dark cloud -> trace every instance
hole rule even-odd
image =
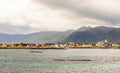
[[[60,10],[67,10],[73,13],[74,15],[75,13],[78,17],[82,15],[82,16],[95,19],[104,21],[110,23],[112,26],[112,24],[116,24],[120,23],[120,9],[119,11],[120,7],[120,1],[116,0],[103,0],[105,1],[101,0],[33,0],[36,1],[38,3],[42,3],[53,9]]]
[[[102,25],[109,26],[120,26],[120,0],[31,0],[33,1],[29,0],[25,3],[24,0],[22,0],[20,5],[18,1],[18,6],[16,6],[16,2],[15,5],[16,7],[12,6],[11,7],[12,1],[10,4],[9,1],[7,6],[10,6],[9,8],[1,6],[0,9],[1,9],[0,16],[0,32],[15,33],[26,33],[39,31],[54,30],[65,30],[78,28],[82,26],[104,26]],[[25,10],[23,4],[27,4],[29,5],[25,5]],[[6,4],[7,0],[5,3],[2,3],[3,5]],[[20,13],[18,10],[20,9]],[[6,11],[4,10],[5,8],[6,10]],[[23,8],[20,7],[22,7],[23,5]],[[22,11],[23,9],[23,13]],[[17,12],[18,11],[18,14]]]

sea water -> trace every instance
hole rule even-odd
[[[36,50],[30,49],[1,49],[0,52],[0,73],[120,73],[120,50],[118,49],[72,49],[58,50],[52,49],[46,50],[34,49]]]

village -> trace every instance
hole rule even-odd
[[[75,49],[79,48],[77,49],[82,48],[80,49],[85,48],[102,48],[100,49],[109,48],[107,49],[112,48],[116,48],[114,49],[118,48],[119,50],[120,46],[120,43],[109,43],[106,38],[104,41],[100,41],[97,43],[76,43],[72,42],[66,43],[59,43],[61,42],[57,43],[47,43],[41,44],[27,43],[28,44],[24,43],[10,44],[0,44],[0,49],[64,49],[68,48],[72,49],[77,48]]]

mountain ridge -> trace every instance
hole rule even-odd
[[[27,34],[14,34],[0,33],[0,43],[21,43],[19,42],[28,43],[45,43],[49,42],[50,43],[57,42],[61,41],[61,40],[66,38],[70,33],[72,33],[73,30],[69,30],[64,32],[58,31],[46,31],[38,32]]]
[[[102,40],[107,39],[108,39],[108,41],[112,43],[113,42],[120,42],[120,37],[119,39],[120,35],[120,28],[108,27],[102,26],[98,26],[93,28],[92,28],[85,31],[80,32],[82,31],[77,31],[76,31],[71,34],[71,35],[66,38],[64,42],[74,42],[81,43],[79,42],[84,43],[96,43]],[[81,28],[77,29],[79,30]],[[114,35],[113,32],[112,31],[114,31]]]
[[[64,43],[69,42],[85,43],[96,43],[102,40],[107,39],[108,39],[108,41],[112,43],[113,42],[120,42],[120,28],[111,27],[99,26],[95,27],[91,27],[87,26],[88,27],[83,26],[85,27],[80,27],[79,29],[75,30],[69,30],[64,32],[60,31],[45,31],[33,33],[27,34],[14,34],[0,33],[0,43],[21,43],[19,42],[28,43],[47,43],[62,42]]]

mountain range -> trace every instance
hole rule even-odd
[[[56,31],[46,31],[33,33],[27,34],[12,34],[0,33],[0,43],[22,43],[20,42],[27,43],[52,43],[56,42],[63,41],[63,39],[64,39],[70,35],[73,31],[74,30],[69,30],[64,32]]]
[[[39,32],[27,34],[12,34],[0,33],[0,43],[18,43],[22,42],[27,43],[47,43],[62,42],[69,42],[84,43],[95,43],[99,41],[107,39],[108,41],[112,43],[115,42],[120,42],[120,28],[109,27],[99,26],[97,27],[82,27],[76,30],[69,30],[64,32],[56,31],[49,31]]]
[[[72,42],[70,41],[75,42],[80,43],[78,42],[85,43],[96,43],[103,40],[107,39],[108,41],[112,43],[116,43],[120,42],[120,28],[109,27],[99,26],[98,27],[90,28],[92,27],[82,27],[77,30],[68,36],[64,41],[67,42]],[[84,28],[85,30],[82,29]]]

